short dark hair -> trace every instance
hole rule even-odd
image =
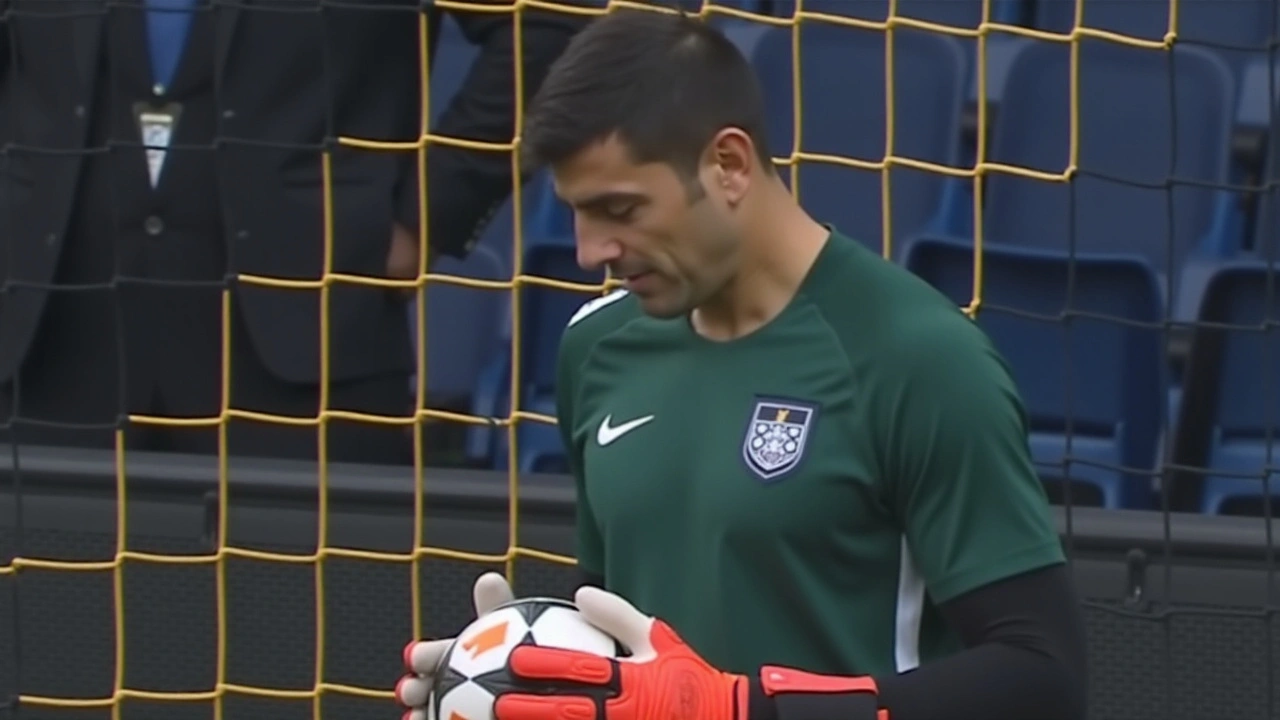
[[[564,161],[588,146],[617,134],[636,162],[666,162],[688,180],[696,173],[700,154],[718,131],[726,127],[738,127],[752,138],[758,159],[770,174],[774,170],[766,140],[763,101],[757,75],[737,47],[717,29],[683,13],[635,9],[616,9],[592,21],[580,31],[553,65],[529,107],[522,139],[522,160],[528,169]]]

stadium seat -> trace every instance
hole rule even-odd
[[[1093,487],[1103,507],[1136,509],[1150,507],[1152,498],[1149,474],[1154,465],[1165,400],[1160,300],[1157,279],[1143,257],[1112,255],[1077,255],[984,245],[979,322],[1009,364],[1028,412],[1033,457],[1047,482],[1069,478],[1072,489]],[[909,243],[904,260],[907,267],[959,304],[968,304],[973,296],[974,252],[968,240],[921,237]]]
[[[500,318],[508,295],[500,290],[472,287],[446,282],[429,282],[425,289],[425,347],[418,347],[417,303],[412,303],[410,313],[410,329],[417,349],[425,351],[426,371],[426,390],[431,407],[445,407],[456,410],[468,408],[483,363],[498,351]],[[484,246],[477,246],[467,259],[441,258],[431,272],[484,280],[507,280],[510,274],[493,250]]]
[[[1026,39],[1006,32],[989,31],[981,45],[976,36],[950,35],[960,46],[964,56],[964,104],[959,126],[961,140],[959,162],[962,166],[971,167],[975,159],[979,131],[989,133],[990,119],[997,112],[1009,66],[1017,51],[1027,44]],[[897,0],[894,9],[898,18],[922,21],[971,31],[979,28],[984,20],[984,0]],[[805,0],[803,7],[808,12],[817,12],[879,22],[887,21],[890,9],[890,0]],[[994,0],[990,3],[989,22],[1005,25],[1023,25],[1027,3],[1022,0]],[[966,183],[955,200],[961,207],[962,232],[971,232],[972,196],[970,185]],[[978,128],[980,96],[988,108],[986,128]],[[777,0],[785,15],[792,15],[795,7],[795,0]],[[984,76],[985,84],[979,81],[979,74]]]
[[[584,291],[548,287],[544,285],[524,284],[521,290],[519,347],[520,351],[519,379],[521,395],[515,404],[520,410],[554,416],[557,361],[559,341],[570,317],[591,295]],[[522,419],[517,430],[517,464],[523,472],[563,471],[563,448],[555,426]],[[530,246],[525,255],[524,274],[560,281],[598,285],[604,281],[603,273],[588,273],[577,265],[573,246],[549,243]],[[494,360],[482,380],[477,395],[483,407],[477,407],[477,413],[494,417],[506,417],[510,408],[510,359],[504,354]],[[505,468],[508,464],[506,433],[493,433],[489,427],[476,426],[469,441],[470,454],[474,457],[488,455],[494,467]]]
[[[1270,131],[1267,143],[1267,152],[1259,185],[1263,188],[1258,196],[1257,208],[1247,253],[1259,259],[1273,258],[1280,249],[1280,104],[1276,104],[1270,119]]]
[[[548,243],[559,244],[573,244],[573,220],[570,208],[556,197],[549,171],[544,170],[535,174],[526,185],[522,200],[526,211],[523,240],[526,246]]]
[[[1136,254],[1146,259],[1175,293],[1183,265],[1194,256],[1226,256],[1242,243],[1239,227],[1232,224],[1235,196],[1221,189],[1228,181],[1235,85],[1225,65],[1213,55],[1192,47],[1163,51],[1129,47],[1087,38],[1080,41],[1078,157],[1076,172],[1070,184],[998,171],[988,175],[984,224],[988,241],[1061,252]],[[1061,43],[1035,42],[1018,54],[1007,80],[1003,103],[992,134],[990,161],[1055,174],[1069,167],[1072,128],[1071,49]]]
[[[1176,299],[1178,303],[1174,316],[1180,319],[1194,319],[1199,312],[1206,287],[1214,278],[1224,260],[1266,260],[1280,249],[1280,103],[1280,94],[1267,90],[1268,80],[1274,80],[1276,88],[1280,88],[1280,66],[1268,67],[1271,63],[1261,63],[1247,69],[1238,107],[1237,122],[1240,128],[1259,128],[1257,144],[1263,148],[1252,175],[1244,180],[1257,190],[1242,199],[1239,223],[1244,229],[1245,242],[1233,252],[1224,252],[1222,257],[1209,257],[1190,262],[1183,270],[1182,289]]]
[[[976,29],[983,20],[983,0],[896,0],[896,16],[967,29]],[[805,0],[802,7],[805,12],[821,13],[874,21],[885,21],[889,16],[890,0]],[[1015,0],[992,0],[991,21],[1005,23],[1017,22],[1020,2]],[[784,16],[793,14],[796,4],[794,0],[773,0],[775,13]]]
[[[984,0],[897,0],[895,8],[898,17],[906,18],[968,30],[978,29],[984,18]],[[889,18],[890,0],[805,0],[803,7],[806,12],[814,12],[880,22]],[[1007,34],[988,33],[986,46],[987,93],[988,99],[997,99],[1011,52],[1019,39]],[[990,4],[990,22],[1017,25],[1023,20],[1023,0],[993,0]],[[976,38],[960,38],[967,70],[966,85],[967,100],[976,100],[977,84],[976,77],[978,46]],[[796,3],[792,0],[775,0],[776,13],[786,16],[793,14]]]
[[[715,7],[726,7],[731,9],[760,14],[769,14],[771,10],[770,6],[771,0],[708,0],[705,4]],[[704,4],[704,0],[679,0],[680,4],[687,10],[693,12],[699,11]]]
[[[1271,123],[1277,98],[1280,97],[1280,62],[1264,58],[1247,64],[1241,71],[1240,95],[1237,116],[1237,124],[1247,128],[1267,128]]]
[[[885,33],[810,20],[799,25],[801,126],[800,149],[804,152],[877,163],[886,156]],[[894,61],[893,155],[957,167],[966,67],[960,43],[945,35],[907,29],[895,32]],[[795,178],[800,201],[813,215],[877,250],[882,249],[882,172],[825,161],[802,160]],[[959,182],[935,172],[896,166],[890,171],[891,227],[894,247],[904,238],[923,231],[952,232],[957,212],[948,206],[959,196]],[[770,109],[768,132],[770,148],[775,157],[789,157],[793,143],[792,32],[774,27],[759,41],[753,60],[763,84],[766,103]],[[785,166],[779,170],[789,183],[794,178]]]
[[[434,130],[439,117],[462,85],[472,63],[480,50],[465,38],[455,20],[448,14],[444,12],[435,43],[433,55],[431,59],[429,81],[431,118],[430,127]]]
[[[1199,46],[1219,56],[1237,73],[1247,63],[1266,57],[1277,4],[1272,0],[1084,0],[1082,25],[1087,28],[1107,31],[1149,41],[1160,41],[1169,31],[1171,7],[1177,5],[1177,42],[1183,46]],[[1068,0],[1036,0],[1034,24],[1037,28],[1055,32],[1070,32],[1075,24],[1076,3]]]
[[[522,292],[522,315],[524,322],[521,335],[522,361],[520,370],[521,386],[524,396],[519,404],[522,409],[554,417],[558,351],[560,338],[571,316],[591,295],[591,291],[571,290],[526,284]],[[558,430],[554,426],[526,420],[517,430],[518,465],[523,472],[565,472],[564,451]],[[600,285],[604,280],[604,274],[585,271],[579,267],[574,246],[545,246],[531,249],[526,256],[526,274],[562,281]]]
[[[1189,363],[1180,437],[1188,437],[1186,424],[1195,427],[1205,448],[1202,463],[1208,470],[1202,486],[1200,510],[1212,514],[1223,513],[1233,501],[1252,501],[1260,504],[1264,496],[1264,468],[1269,480],[1271,498],[1280,497],[1280,459],[1271,454],[1280,448],[1280,331],[1280,272],[1262,262],[1245,260],[1221,265],[1207,284],[1198,320],[1214,326],[1198,326]]]
[[[772,26],[755,20],[749,20],[731,16],[713,15],[708,22],[718,28],[739,50],[747,58],[752,57],[760,40],[768,33]]]

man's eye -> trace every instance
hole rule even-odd
[[[627,203],[628,204],[606,205],[603,209],[604,213],[610,220],[617,221],[624,221],[629,220],[633,213],[635,208],[635,204]]]

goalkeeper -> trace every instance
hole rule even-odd
[[[760,90],[749,63],[723,35],[693,19],[649,10],[606,14],[578,35],[552,69],[529,111],[522,144],[534,163],[550,165],[558,193],[574,210],[580,264],[608,268],[626,289],[587,303],[571,320],[560,345],[557,413],[578,491],[577,554],[586,585],[575,598],[587,618],[629,646],[634,655],[619,662],[546,648],[519,647],[510,660],[522,686],[497,700],[497,720],[1074,720],[1085,717],[1085,647],[1080,610],[1042,486],[1030,461],[1022,406],[1006,367],[983,333],[951,302],[912,274],[805,215],[771,165]],[[442,644],[413,644],[406,653],[416,673],[429,673]],[[480,612],[511,592],[500,578],[486,576],[476,590]],[[399,687],[400,700],[412,708],[424,703],[423,683],[411,677]],[[578,689],[551,692],[543,681]]]

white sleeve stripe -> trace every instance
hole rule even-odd
[[[599,310],[625,297],[628,292],[624,289],[619,289],[609,294],[589,300],[580,307],[570,319],[568,323],[570,327]]]

